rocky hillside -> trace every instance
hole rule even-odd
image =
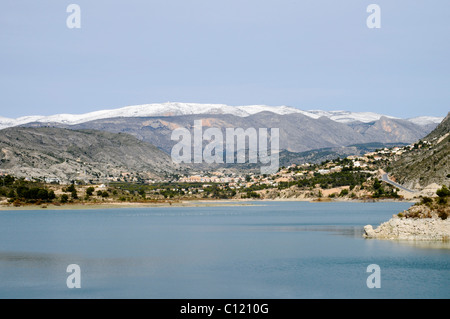
[[[419,125],[406,120],[383,117],[373,122],[361,122],[343,123],[334,121],[327,117],[313,118],[299,113],[289,114],[277,114],[265,111],[244,117],[228,114],[204,114],[156,117],[120,117],[96,120],[73,125],[35,122],[26,125],[36,127],[46,125],[75,129],[89,129],[102,130],[117,133],[122,132],[130,134],[142,140],[150,143],[169,153],[175,143],[170,139],[172,131],[176,128],[181,127],[192,129],[195,120],[203,120],[204,129],[211,127],[221,128],[225,136],[225,128],[280,128],[280,149],[292,152],[302,152],[315,149],[340,147],[351,145],[377,142],[382,143],[411,143],[427,135],[436,125]]]
[[[358,122],[349,124],[355,131],[363,136],[366,142],[378,142],[391,143],[396,142],[411,143],[423,137],[437,126],[433,124],[422,126],[420,126],[412,122],[400,119],[394,119],[382,116],[379,120],[367,123]]]
[[[450,192],[447,187],[443,187],[437,191],[438,198],[434,199],[425,196],[420,203],[417,203],[406,210],[394,216],[388,221],[373,229],[372,225],[367,225],[363,228],[365,232],[363,236],[366,238],[370,238],[408,240],[440,240],[449,242],[450,238],[450,207],[448,204]]]
[[[366,225],[364,228],[364,237],[367,238],[390,239],[399,240],[428,240],[433,241],[437,240],[442,241],[449,241],[450,237],[450,219],[444,220],[437,218],[426,218],[422,219],[416,218],[401,218],[395,215],[394,214],[393,218],[374,229],[371,225]]]
[[[70,180],[92,180],[101,181],[122,176],[126,176],[130,179],[164,178],[165,174],[173,174],[177,169],[168,155],[152,145],[141,141],[130,135],[121,133],[118,134],[91,130],[72,130],[46,127],[34,128],[13,127],[1,130],[0,139],[0,171],[8,173],[18,177],[32,177],[50,180],[57,179],[63,182]]]
[[[390,174],[400,183],[408,188],[420,190],[433,183],[440,185],[448,185],[450,182],[450,114],[427,136],[415,144],[413,149],[402,154],[398,159],[391,163],[389,170]]]
[[[450,132],[450,111],[448,114],[440,124],[429,134],[424,138],[424,140],[431,141],[435,139],[438,139],[444,136]]]

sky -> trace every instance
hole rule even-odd
[[[151,0],[147,1],[127,0],[69,0],[2,0],[0,15],[0,116],[13,118],[29,115],[76,114],[131,105],[169,102],[218,103],[232,105],[246,105],[255,104],[292,106],[305,110],[317,109],[326,110],[370,111],[403,118],[427,115],[444,117],[450,110],[450,1],[446,0],[368,0]],[[381,28],[368,28],[366,22],[369,14],[366,7],[374,2],[381,8]],[[66,22],[71,13],[65,11],[72,2],[80,6],[80,28],[68,28]]]

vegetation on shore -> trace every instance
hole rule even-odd
[[[250,199],[260,199],[295,198],[300,194],[304,197],[312,200],[323,199],[372,199],[399,198],[397,191],[390,185],[380,181],[369,174],[362,172],[345,170],[325,175],[317,174],[306,176],[291,182],[278,182],[276,186],[264,184],[245,184],[239,188],[233,187],[228,183],[170,183],[144,184],[117,182],[104,185],[86,185],[73,183],[69,185],[63,185],[24,180],[8,175],[0,177],[0,201],[15,207],[26,205],[41,205],[45,207],[49,204],[59,205],[64,204],[91,203],[156,203],[187,200]],[[324,192],[337,190],[325,196]]]
[[[449,202],[450,192],[449,188],[445,185],[443,185],[442,188],[438,189],[436,193],[438,197],[434,198],[428,197],[423,197],[420,202],[418,202],[407,210],[398,214],[398,217],[413,218],[439,218],[445,221],[450,215],[450,207]]]
[[[344,200],[356,200],[371,201],[383,199],[402,199],[398,189],[390,184],[380,180],[380,170],[398,150],[388,150],[384,149],[361,157],[351,156],[342,159],[326,160],[319,164],[312,164],[292,165],[288,167],[281,167],[276,174],[268,175],[259,175],[252,173],[234,178],[203,177],[197,176],[197,181],[193,178],[180,178],[173,180],[161,182],[146,183],[142,181],[127,182],[123,181],[106,181],[102,184],[94,184],[80,180],[74,180],[68,185],[61,185],[57,182],[45,183],[41,180],[27,180],[9,175],[0,176],[0,201],[7,205],[19,206],[27,205],[68,204],[129,203],[160,203],[195,200],[252,199],[295,199],[321,201]],[[440,195],[436,201],[423,197],[424,204],[445,206],[446,197]],[[440,192],[443,194],[449,191],[444,185]]]

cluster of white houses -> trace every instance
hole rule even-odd
[[[276,186],[281,182],[289,182],[294,181],[300,177],[305,176],[311,176],[315,174],[329,174],[342,171],[345,166],[352,166],[360,169],[364,172],[372,173],[376,173],[377,169],[376,165],[371,165],[376,162],[396,155],[400,155],[408,149],[414,148],[414,145],[409,145],[402,147],[396,147],[389,149],[385,148],[374,152],[370,152],[360,156],[348,156],[345,158],[351,162],[344,166],[337,163],[330,161],[319,167],[312,164],[307,163],[299,165],[293,164],[288,167],[280,169],[276,174],[265,176],[256,175],[249,173],[250,179],[239,176],[232,177],[218,176],[205,176],[199,175],[185,176],[179,179],[178,182],[187,183],[227,183],[233,188],[248,187],[255,184],[264,184]]]
[[[217,176],[213,176],[209,177],[210,176],[192,175],[194,176],[189,176],[183,177],[178,180],[178,182],[193,183],[237,183],[241,182],[245,180],[245,178],[241,176],[233,177],[227,177],[223,176],[221,177]]]
[[[281,182],[289,182],[298,179],[299,177],[317,174],[328,174],[341,171],[344,167],[338,162],[329,161],[319,166],[307,163],[298,165],[293,164],[288,167],[280,169],[277,173],[270,175],[260,175],[249,173],[241,175],[232,174],[226,175],[221,172],[211,172],[207,176],[198,174],[194,175],[181,177],[176,180],[164,179],[152,179],[147,176],[130,172],[111,172],[93,181],[87,177],[86,172],[79,171],[72,176],[73,180],[82,181],[87,184],[99,182],[106,183],[118,181],[129,182],[143,182],[148,184],[176,182],[185,183],[210,183],[227,184],[231,187],[238,188],[252,185],[256,183],[276,186]],[[376,162],[380,160],[391,159],[407,151],[417,147],[422,147],[431,143],[423,140],[420,144],[413,144],[400,147],[386,148],[372,152],[367,153],[361,156],[349,156],[345,159],[352,161],[345,166],[351,165],[367,172],[374,172],[376,169]],[[43,180],[47,183],[66,183],[57,176],[45,176],[39,180]],[[8,171],[0,171],[0,176],[8,175]],[[27,180],[36,180],[28,177]]]

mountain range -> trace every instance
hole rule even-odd
[[[169,102],[165,103],[137,105],[114,109],[97,111],[84,114],[60,114],[48,116],[42,116],[36,115],[30,116],[26,116],[15,119],[0,117],[0,129],[8,127],[21,125],[33,122],[48,123],[55,123],[72,125],[101,119],[123,117],[158,117],[209,114],[227,114],[241,117],[245,117],[262,112],[270,112],[280,115],[301,114],[314,119],[322,117],[327,117],[334,121],[342,123],[359,122],[367,123],[379,120],[382,116],[394,119],[399,119],[394,117],[371,112],[328,111],[314,110],[304,111],[294,107],[284,106],[251,105],[243,106],[231,106],[223,104],[207,104]],[[441,122],[444,117],[422,116],[408,119],[406,120],[419,125],[437,124]]]
[[[410,143],[423,137],[436,127],[440,118],[426,117],[407,120],[366,112],[361,113],[338,111],[331,112],[321,111],[303,111],[290,107],[275,107],[256,105],[238,107],[216,104],[165,103],[167,104],[152,104],[127,107],[115,110],[101,111],[79,115],[70,115],[66,114],[43,117],[31,117],[21,118],[12,122],[2,121],[3,125],[20,124],[24,126],[38,127],[47,126],[74,129],[92,129],[117,133],[128,133],[139,139],[152,144],[169,154],[176,142],[171,140],[172,130],[182,127],[192,131],[195,120],[202,120],[203,128],[214,127],[222,129],[229,128],[280,128],[280,149],[292,152],[302,152],[314,149],[340,147],[349,145],[379,142],[384,143]]]
[[[177,142],[171,139],[173,130],[180,127],[193,131],[194,121],[201,120],[204,129],[211,127],[218,128],[223,131],[227,128],[280,128],[280,165],[303,162],[317,162],[343,155],[354,155],[379,147],[409,144],[421,139],[431,132],[441,119],[437,117],[422,117],[410,119],[401,119],[370,112],[323,111],[304,111],[286,106],[276,107],[257,105],[235,107],[217,104],[165,103],[141,105],[77,115],[65,114],[49,116],[32,116],[15,119],[0,118],[0,170],[24,177],[53,177],[63,181],[72,180],[76,177],[85,180],[129,175],[130,180],[155,179],[164,179],[169,175],[186,173],[191,174],[223,168],[233,171],[249,169],[252,165],[191,164],[178,166],[173,163],[169,154]]]

